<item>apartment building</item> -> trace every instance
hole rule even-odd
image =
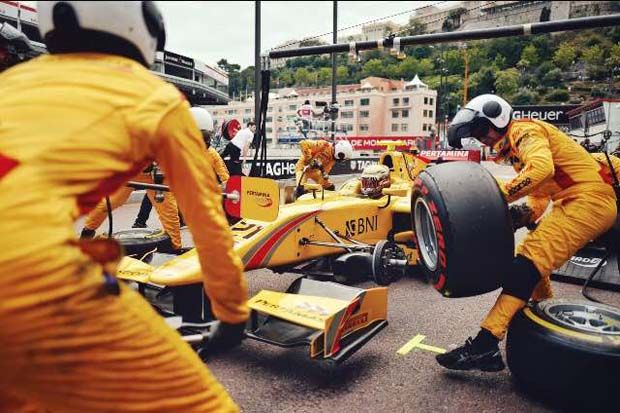
[[[337,96],[340,109],[336,125],[337,134],[349,136],[388,136],[429,137],[435,125],[437,98],[437,91],[430,89],[417,76],[409,82],[392,80],[376,77],[370,77],[361,80],[360,84],[338,85]],[[293,143],[300,139],[301,135],[295,122],[298,110],[305,100],[309,100],[318,115],[331,100],[331,88],[291,88],[274,91],[270,95],[266,123],[267,140],[273,145]],[[244,123],[254,119],[254,103],[252,98],[242,102],[231,102],[226,106],[212,106],[208,107],[218,125],[227,119],[235,118]],[[316,121],[313,128],[315,137],[328,136],[329,122]]]

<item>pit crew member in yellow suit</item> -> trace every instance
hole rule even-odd
[[[214,123],[211,114],[206,109],[199,107],[192,107],[190,110],[201,133],[206,146],[206,152],[207,162],[213,169],[220,183],[225,183],[230,177],[229,172],[223,160],[217,151],[211,147],[211,138],[214,131]]]
[[[449,369],[466,370],[499,371],[505,367],[498,347],[513,316],[524,307],[529,298],[542,299],[552,296],[549,275],[589,241],[606,232],[614,223],[616,216],[616,201],[614,192],[599,163],[584,149],[552,125],[541,121],[528,119],[512,120],[512,107],[503,99],[493,95],[482,95],[475,98],[457,113],[449,128],[448,135],[451,147],[459,147],[461,138],[473,137],[498,151],[498,161],[505,160],[510,162],[518,174],[514,179],[500,185],[506,201],[510,203],[528,195],[541,201],[549,197],[554,203],[550,213],[541,219],[536,229],[529,233],[517,248],[515,257],[510,267],[502,269],[502,292],[481,325],[481,330],[474,339],[469,338],[463,346],[436,357],[439,364]],[[529,221],[511,211],[516,220]]]
[[[214,349],[227,348],[239,344],[249,314],[246,283],[221,206],[220,190],[204,156],[205,146],[184,98],[176,88],[148,72],[158,46],[163,49],[165,34],[163,20],[153,1],[101,2],[50,1],[38,3],[38,25],[50,53],[4,71],[0,77],[0,263],[0,412],[42,411],[70,413],[135,412],[236,412],[237,406],[196,355],[142,297],[104,271],[119,254],[113,241],[77,239],[73,226],[79,216],[93,209],[104,195],[114,191],[156,159],[162,167],[191,229],[204,274],[204,285],[219,323],[215,331]]]
[[[329,174],[337,161],[344,161],[351,158],[353,154],[353,146],[346,140],[340,140],[332,144],[325,140],[302,140],[300,143],[301,156],[296,165],[296,181],[297,185],[296,196],[304,194],[303,185],[309,178],[320,185],[327,190],[334,190],[335,186],[329,179]]]
[[[203,137],[207,149],[206,154],[208,164],[212,166],[220,183],[225,183],[229,178],[229,174],[225,164],[215,149],[211,148],[210,142],[214,129],[214,125],[213,120],[210,114],[206,109],[199,107],[192,107],[190,110]],[[152,202],[147,190],[147,194],[143,199],[136,219],[132,228],[146,228],[148,219],[152,208]],[[180,229],[179,232],[179,244],[175,252],[185,252],[180,246]],[[186,226],[181,215],[179,215],[180,227]],[[167,209],[164,205],[161,208]],[[172,221],[168,223],[172,226]]]
[[[154,205],[162,224],[164,230],[170,237],[171,244],[173,251],[182,251],[182,244],[177,202],[172,192],[162,192],[164,198],[162,202],[155,201],[156,192],[152,190],[147,190],[146,195],[152,205]],[[90,238],[94,237],[97,229],[108,216],[108,210],[106,201],[102,200],[87,216],[81,234],[81,238]],[[126,186],[122,186],[109,197],[111,209],[113,210],[125,204],[134,190],[135,189]],[[129,180],[133,181],[152,184],[155,182],[151,173],[153,166],[150,166],[139,174]]]

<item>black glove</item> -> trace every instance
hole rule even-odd
[[[514,232],[515,231],[522,227],[529,227],[533,224],[532,221],[532,216],[533,212],[530,207],[524,204],[518,205],[510,205],[509,209],[511,216],[513,228]]]
[[[309,168],[310,166],[310,169],[317,169],[322,170],[322,166],[320,162],[318,160],[314,159],[310,162]]]
[[[205,345],[204,348],[208,354],[211,354],[231,349],[239,345],[245,336],[245,329],[246,323],[244,322],[235,324],[231,324],[218,320],[210,330],[208,340]]]
[[[295,197],[298,198],[305,194],[306,192],[302,185],[298,185],[295,191]]]

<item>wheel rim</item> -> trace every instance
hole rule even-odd
[[[573,329],[607,335],[620,336],[620,313],[611,308],[604,308],[582,304],[559,303],[547,306],[543,311],[550,318],[560,324]]]
[[[437,269],[438,259],[438,248],[437,235],[431,212],[425,200],[421,197],[416,200],[414,208],[414,217],[415,231],[419,252],[425,265],[430,271],[434,271]]]

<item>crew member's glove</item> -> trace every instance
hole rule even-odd
[[[204,347],[207,353],[211,354],[231,349],[239,345],[245,336],[245,329],[246,323],[244,322],[235,324],[231,324],[221,321],[216,321],[210,331],[210,332],[208,341]]]
[[[322,169],[322,166],[319,160],[314,159],[310,162],[309,167],[312,169]]]
[[[305,194],[306,192],[302,185],[298,185],[295,191],[295,198],[298,198]]]
[[[510,205],[509,209],[511,216],[513,228],[514,232],[520,228],[525,227],[529,228],[533,225],[532,220],[532,209],[525,204],[521,204],[517,205]]]

